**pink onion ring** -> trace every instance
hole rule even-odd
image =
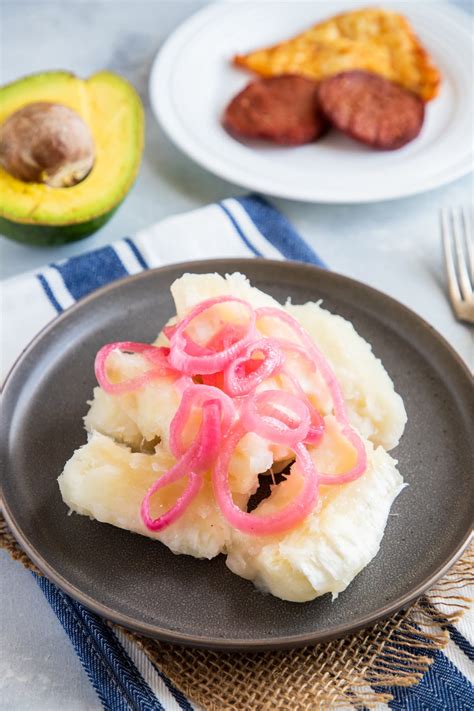
[[[277,444],[285,445],[293,448],[298,443],[304,441],[307,436],[310,424],[310,413],[304,402],[291,393],[279,390],[265,390],[255,395],[246,402],[241,413],[241,422],[245,429]],[[296,415],[296,417],[284,412],[281,408],[285,408]]]
[[[266,379],[282,365],[283,357],[281,351],[271,339],[263,338],[250,342],[241,353],[241,354],[228,364],[224,371],[224,389],[231,396],[236,397],[247,395]],[[242,373],[246,363],[252,362],[252,359],[256,364],[255,369],[249,373]],[[252,355],[259,352],[263,353],[264,357],[261,361],[253,359]]]
[[[188,470],[182,474],[187,474],[189,481],[185,489],[170,509],[156,519],[152,519],[150,513],[150,499],[155,492],[164,487],[166,483],[162,482],[162,479],[158,479],[147,492],[141,506],[141,516],[144,523],[147,528],[152,531],[159,531],[164,529],[179,519],[185,512],[189,505],[199,492],[203,482],[203,476],[192,470]]]
[[[176,324],[172,325],[168,325],[163,327],[163,333],[168,339],[169,340],[176,329]]]
[[[233,501],[228,479],[228,472],[231,457],[239,441],[245,433],[238,425],[229,436],[224,444],[214,468],[212,477],[214,496],[224,516],[233,527],[245,533],[256,535],[270,535],[280,533],[290,529],[311,513],[316,504],[318,496],[318,485],[316,472],[311,458],[303,444],[297,444],[294,449],[297,464],[300,468],[304,478],[304,482],[301,490],[295,498],[282,510],[266,516],[260,516],[242,511]]]
[[[341,431],[354,448],[357,456],[355,465],[348,471],[338,475],[332,475],[318,472],[318,479],[320,484],[333,485],[337,485],[347,483],[360,477],[365,471],[367,467],[367,456],[365,447],[359,436],[349,427],[345,428],[343,427]]]
[[[320,371],[330,391],[333,402],[334,411],[337,419],[341,421],[347,421],[347,414],[344,399],[339,384],[331,367],[325,357],[301,325],[288,313],[275,307],[261,307],[255,311],[257,321],[259,318],[270,317],[279,319],[288,325],[297,335]]]
[[[233,358],[237,356],[244,346],[254,338],[256,316],[251,306],[244,300],[229,296],[223,296],[210,299],[200,302],[177,326],[170,338],[171,349],[169,357],[171,365],[182,373],[200,375],[216,373],[223,369]],[[227,347],[209,354],[189,354],[188,349],[190,340],[184,331],[195,318],[215,305],[223,303],[231,303],[231,302],[240,304],[248,310],[249,316],[249,323],[240,339]],[[198,348],[200,344],[195,344]]]
[[[320,482],[334,484],[345,483],[359,477],[365,470],[367,466],[366,450],[360,437],[353,429],[349,423],[345,401],[339,384],[329,363],[302,326],[287,312],[273,307],[263,307],[256,310],[256,318],[273,317],[281,320],[288,325],[297,335],[314,360],[317,367],[320,371],[332,397],[334,413],[337,421],[341,426],[341,431],[354,448],[357,455],[356,465],[350,471],[335,477],[327,475],[320,475]]]
[[[170,349],[131,341],[107,344],[97,354],[95,364],[96,378],[105,392],[119,395],[141,388],[159,377],[172,375],[181,400],[170,426],[170,449],[177,462],[149,488],[141,504],[141,518],[149,530],[160,531],[178,520],[201,489],[206,471],[212,468],[212,481],[215,499],[226,519],[237,529],[255,535],[269,535],[290,529],[314,510],[320,484],[342,484],[358,478],[366,469],[367,457],[363,441],[350,425],[341,388],[329,363],[297,320],[285,311],[271,307],[263,307],[254,311],[249,303],[239,298],[224,296],[201,301],[178,325],[164,327],[164,332],[170,341]],[[297,468],[304,478],[301,490],[290,503],[277,513],[262,517],[242,511],[233,501],[228,479],[230,461],[239,442],[247,432],[253,432],[272,443],[285,446],[294,451]],[[318,472],[305,445],[317,445],[324,432],[324,419],[311,402],[285,360],[284,352],[293,352],[305,359],[311,368],[319,371],[331,395],[335,417],[342,433],[355,449],[356,463],[349,471],[334,476]],[[219,328],[205,344],[196,343],[186,331],[190,323],[213,306],[230,302],[244,306],[249,316],[246,325],[218,322]],[[107,375],[107,359],[114,350],[140,354],[150,363],[150,369],[138,376],[119,383],[111,383]],[[153,521],[150,514],[150,501],[155,492],[187,476],[187,486],[168,511]],[[258,318],[277,318],[290,327],[300,342],[258,335],[256,323]],[[187,449],[182,437],[193,407],[202,409],[202,418],[198,433]],[[255,390],[274,374],[281,374],[294,390]],[[253,357],[261,352],[263,358]]]
[[[169,348],[157,347],[149,344],[133,342],[116,342],[104,346],[98,351],[95,361],[95,374],[99,384],[105,392],[115,395],[119,395],[127,393],[140,388],[157,378],[173,374],[175,372],[168,363]],[[115,350],[124,351],[143,355],[154,366],[141,375],[124,381],[119,383],[111,383],[107,376],[106,369],[108,357]]]
[[[310,413],[311,423],[304,443],[313,445],[318,443],[323,435],[325,430],[325,425],[324,418],[312,404],[298,381],[293,374],[287,371],[287,369],[283,369],[281,372],[293,386],[298,395],[306,405]]]
[[[228,323],[223,326],[221,330],[216,332],[206,344],[206,348],[212,353],[221,350],[230,346],[241,339],[245,334],[248,328],[232,324],[228,324]]]
[[[195,441],[181,459],[149,488],[142,502],[140,511],[143,522],[149,530],[160,531],[172,524],[181,517],[191,502],[199,492],[203,482],[203,473],[211,466],[217,455],[221,439],[221,406],[220,401],[210,400],[203,405],[203,415],[200,431]],[[184,476],[188,476],[189,482],[185,489],[170,509],[163,515],[155,519],[151,519],[150,508],[150,500],[155,492],[176,481]]]
[[[222,416],[221,428],[224,432],[229,430],[234,420],[236,412],[235,406],[231,398],[222,391],[212,386],[201,384],[191,384],[184,390],[180,404],[171,422],[169,431],[170,439],[169,438],[171,452],[175,457],[179,457],[183,455],[185,451],[185,447],[182,441],[182,434],[189,417],[190,413],[192,407],[203,407],[209,401],[217,401],[220,403]]]

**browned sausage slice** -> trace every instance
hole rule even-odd
[[[415,138],[420,132],[424,118],[424,103],[417,95],[376,74],[358,70],[354,70],[335,75],[321,82],[319,86],[319,99],[321,108],[330,122],[340,130],[355,139],[372,147],[387,150],[399,148]]]
[[[292,74],[254,80],[231,101],[224,112],[223,125],[232,134],[238,137],[254,139],[264,139],[285,145],[297,145],[315,141],[328,129],[328,123],[319,111],[318,100],[318,82]]]

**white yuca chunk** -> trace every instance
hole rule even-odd
[[[357,454],[354,448],[341,432],[340,426],[333,415],[328,415],[324,417],[325,427],[324,434],[317,446],[310,447],[309,451],[312,459],[317,469],[320,474],[337,475],[348,471],[356,464]]]
[[[265,440],[254,433],[248,432],[239,442],[234,452],[229,465],[229,483],[231,491],[236,494],[246,495],[246,497],[255,492],[258,486],[258,475],[270,469],[274,460],[274,456],[271,445]]]
[[[68,462],[58,480],[63,499],[72,511],[89,516],[94,519],[162,541],[172,552],[186,554],[201,558],[213,558],[224,550],[228,535],[228,527],[214,501],[209,480],[205,481],[202,489],[179,520],[160,532],[150,532],[141,520],[140,507],[144,495],[153,482],[173,464],[173,458],[162,448],[158,447],[155,454],[151,455],[131,452],[128,448],[99,433],[93,433],[88,443],[77,450]],[[164,513],[176,500],[182,490],[186,479],[164,488],[154,495],[151,510],[154,517]]]
[[[90,408],[84,419],[85,428],[89,432],[96,431],[114,438],[117,442],[124,443],[130,446],[134,449],[140,449],[143,441],[143,436],[137,425],[122,409],[117,398],[107,394],[99,387],[95,387],[93,393],[93,400],[89,402]]]
[[[162,330],[159,333],[157,337],[153,343],[153,345],[160,347],[169,347],[169,340]],[[177,322],[177,317],[175,316],[170,318],[165,325],[167,327],[175,325]]]
[[[225,295],[237,297],[247,301],[255,308],[266,306],[281,307],[275,299],[256,288],[251,286],[247,277],[237,272],[223,277],[217,273],[205,274],[194,274],[186,273],[172,284],[171,292],[175,302],[177,316],[181,319],[194,307],[203,300]]]
[[[179,405],[181,397],[174,385],[173,378],[160,378],[144,387],[132,392],[118,397],[122,409],[136,424],[145,439],[150,442],[159,436],[164,446],[168,447],[169,437],[169,427]]]
[[[119,442],[123,442],[135,448],[140,448],[144,442],[152,442],[158,438],[167,446],[171,421],[179,405],[180,396],[174,385],[174,379],[169,377],[161,377],[153,380],[143,387],[122,395],[110,395],[99,388],[94,389],[94,398],[91,403],[91,408],[84,421],[88,432],[96,430],[113,438]],[[142,374],[151,366],[142,357],[116,351],[109,356],[107,371],[111,382],[121,382]]]
[[[318,508],[292,531],[274,536],[256,537],[232,530],[226,563],[232,572],[254,582],[257,587],[285,600],[303,603],[329,592],[335,596],[346,588],[354,578],[374,557],[378,552],[392,503],[403,487],[403,480],[396,468],[396,463],[381,446],[375,450],[367,442],[368,460],[367,472],[359,479],[349,484],[321,487],[321,499]],[[256,509],[257,514],[270,514],[292,499],[302,482],[295,470],[288,479],[277,487],[275,494]]]
[[[351,422],[365,438],[389,450],[396,446],[404,430],[407,418],[402,398],[395,392],[393,383],[382,363],[374,354],[370,344],[359,335],[349,321],[322,308],[317,303],[309,303],[302,305],[286,305],[287,311],[300,322],[332,365],[343,392]]]

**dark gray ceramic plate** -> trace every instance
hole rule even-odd
[[[185,644],[230,649],[260,649],[296,646],[336,637],[369,624],[401,608],[431,585],[458,557],[468,542],[472,524],[473,466],[470,436],[474,432],[472,386],[469,372],[445,341],[417,316],[387,296],[347,278],[306,265],[254,260],[228,260],[182,264],[151,271],[110,285],[80,302],[46,328],[21,357],[7,380],[4,393],[2,440],[3,460],[3,498],[6,518],[16,537],[41,570],[61,588],[99,614],[148,635]],[[246,273],[255,285],[283,301],[290,295],[295,303],[323,299],[327,308],[351,320],[382,360],[403,397],[408,413],[408,426],[395,455],[409,485],[396,500],[378,556],[333,603],[329,595],[306,604],[288,603],[256,591],[251,583],[239,578],[226,569],[223,557],[207,562],[173,554],[158,542],[76,515],[68,516],[55,481],[68,457],[86,438],[81,424],[94,384],[93,363],[96,350],[106,342],[116,340],[151,340],[172,312],[169,284],[184,272],[235,271]]]

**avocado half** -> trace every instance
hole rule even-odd
[[[64,105],[77,112],[89,129],[94,143],[95,157],[92,169],[82,181],[71,187],[51,187],[43,183],[18,180],[0,166],[0,233],[17,241],[37,245],[52,245],[65,243],[90,235],[107,222],[126,195],[137,175],[143,149],[144,119],[142,103],[134,88],[122,77],[107,71],[99,72],[84,80],[64,71],[50,71],[26,77],[0,88],[0,126],[13,114],[28,104],[39,102]]]

